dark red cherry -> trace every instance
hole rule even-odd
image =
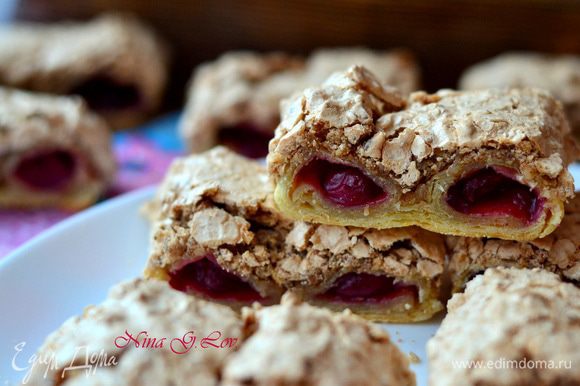
[[[516,218],[526,223],[533,221],[538,215],[541,208],[541,201],[536,191],[517,181],[512,177],[516,173],[505,168],[485,167],[462,178],[449,188],[446,198],[447,203],[454,209],[465,214],[484,216],[507,216]]]
[[[378,203],[387,198],[387,193],[369,177],[356,167],[320,159],[315,159],[300,170],[295,179],[295,184],[305,183],[309,184],[315,188],[323,197],[337,205],[345,207],[352,207]]]
[[[77,158],[68,151],[51,149],[32,152],[22,157],[18,162],[13,171],[13,177],[32,190],[43,191],[58,191],[63,189],[67,186],[74,176],[77,166]]]
[[[121,83],[105,75],[95,75],[72,89],[69,94],[74,95],[78,95],[82,97],[90,108],[97,111],[111,111],[138,108],[141,103],[141,95],[138,89],[135,85]]]
[[[171,272],[169,283],[173,288],[186,293],[201,294],[209,298],[219,300],[249,302],[262,300],[262,296],[246,282],[237,276],[225,270],[218,265],[211,256],[206,256],[198,260],[187,263]]]
[[[250,124],[240,124],[235,126],[227,127],[222,128],[218,133],[218,142],[228,147],[234,151],[249,158],[254,158],[254,159],[266,157],[268,153],[268,148],[269,142],[273,136],[273,131],[270,133],[260,129]]]
[[[382,276],[363,273],[349,273],[338,278],[330,289],[319,297],[326,299],[351,303],[364,302],[386,302],[402,296],[408,296],[417,299],[418,294],[418,290],[416,286],[402,283],[394,283],[393,278]]]

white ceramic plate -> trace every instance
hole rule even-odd
[[[26,367],[27,361],[49,333],[57,328],[68,318],[81,313],[85,306],[101,302],[105,297],[110,287],[122,280],[139,276],[145,263],[148,247],[148,224],[139,214],[139,207],[154,194],[150,188],[125,195],[98,205],[55,226],[21,247],[0,261],[0,385],[9,385],[21,381],[25,371],[15,371],[12,364],[16,353],[14,346],[22,342],[27,342],[14,362],[17,367]],[[407,353],[414,352],[420,359],[420,363],[411,365],[416,374],[419,386],[427,385],[427,364],[424,344],[434,333],[439,323],[439,319],[431,322],[411,325],[384,325],[400,348]],[[571,168],[576,180],[580,183],[580,166],[575,164]]]

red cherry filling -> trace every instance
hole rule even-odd
[[[53,149],[49,150],[35,151],[24,156],[19,160],[12,173],[15,179],[31,189],[41,191],[58,191],[64,189],[73,178],[77,168],[77,160],[75,156],[66,150],[58,150]]]
[[[320,159],[314,159],[300,170],[295,178],[295,184],[307,183],[316,189],[323,197],[337,205],[345,207],[351,207],[378,203],[386,199],[388,195],[384,190],[358,168],[351,166]]]
[[[263,131],[250,124],[240,124],[235,126],[227,127],[222,128],[218,133],[218,141],[236,152],[249,158],[262,158],[267,156],[269,142],[273,136],[274,133],[270,134]]]
[[[379,303],[388,302],[396,299],[405,298],[411,299],[415,303],[418,299],[418,288],[414,285],[399,283],[395,283],[393,278],[363,273],[349,273],[338,278],[330,289],[317,297],[322,299],[340,302],[357,303]]]
[[[515,171],[504,167],[486,167],[470,174],[456,182],[447,192],[446,201],[454,210],[465,214],[481,216],[508,216],[516,218],[523,222],[528,223],[536,219],[541,209],[542,200],[538,197],[538,193],[527,186],[514,179]]]
[[[108,111],[121,110],[133,108],[137,108],[141,102],[141,96],[139,90],[133,85],[120,83],[105,75],[98,75],[88,79],[71,90],[69,94],[79,95],[84,99],[91,109],[98,111]]]
[[[262,296],[247,283],[237,276],[224,270],[214,260],[212,256],[206,256],[198,260],[187,263],[171,272],[169,283],[171,287],[182,292],[205,295],[206,297],[217,300],[232,301],[250,302],[262,300]]]

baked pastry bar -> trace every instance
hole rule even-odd
[[[578,368],[580,361],[580,289],[569,283],[563,283],[557,275],[538,269],[492,268],[468,283],[464,294],[455,294],[448,304],[448,313],[434,337],[427,344],[429,363],[429,386],[534,385],[552,386],[580,384],[580,372]]]
[[[154,200],[147,209],[153,224],[151,253],[145,273],[146,277],[168,280],[172,287],[192,294],[237,307],[257,301],[265,303],[278,301],[282,291],[272,278],[273,262],[279,258],[289,223],[274,209],[270,194],[271,189],[263,166],[237,155],[222,147],[217,147],[205,153],[176,160],[172,165]]]
[[[275,272],[276,279],[281,285],[304,298],[310,303],[338,310],[348,308],[370,320],[386,322],[415,322],[429,319],[444,307],[441,302],[441,280],[445,259],[445,246],[442,236],[414,227],[380,230],[313,224],[297,222],[286,239],[286,252],[284,258],[277,262]]]
[[[573,200],[566,205],[564,219],[558,228],[547,237],[527,242],[521,242],[495,239],[448,236],[447,241],[450,251],[448,267],[452,278],[453,288],[455,292],[463,290],[467,281],[491,267],[502,266],[511,266],[521,268],[541,268],[560,275],[564,280],[580,283],[580,196],[576,196]]]
[[[577,83],[580,76],[580,56],[570,55],[553,55],[528,52],[509,52],[475,65],[467,69],[462,76],[460,82],[460,88],[468,90],[498,87],[519,87],[532,86],[548,90],[563,103],[571,127],[576,136],[580,136],[580,88]]]
[[[12,87],[57,94],[74,94],[82,96],[92,109],[102,114],[114,128],[125,128],[143,122],[147,116],[158,108],[166,82],[167,60],[165,49],[157,37],[144,25],[131,16],[110,14],[100,17],[88,22],[75,22],[52,24],[38,24],[24,23],[8,25],[0,28],[0,84]]]
[[[223,386],[249,385],[260,386],[283,386],[290,385],[313,386],[317,385],[360,386],[382,385],[387,386],[408,386],[415,385],[415,374],[410,370],[407,358],[396,346],[385,332],[346,311],[340,314],[298,303],[286,295],[280,305],[265,308],[245,309],[244,317],[247,330],[254,331],[239,349],[229,357],[223,372]]]
[[[523,240],[530,240],[550,234],[562,220],[565,201],[573,195],[573,180],[565,166],[578,156],[578,146],[571,135],[560,104],[546,92],[534,89],[457,92],[446,90],[430,95],[421,92],[412,94],[407,101],[391,89],[384,86],[366,69],[356,66],[343,73],[335,74],[321,87],[308,89],[286,103],[267,158],[270,174],[275,185],[275,201],[280,210],[292,218],[319,223],[376,228],[386,228],[416,225],[438,233]]]
[[[227,146],[248,157],[255,158],[265,157],[267,151],[268,143],[279,120],[279,101],[301,87],[302,81],[303,60],[278,52],[264,54],[242,51],[226,53],[213,62],[203,64],[195,70],[188,93],[187,103],[180,125],[180,133],[191,151],[195,153],[206,150],[219,143]]]
[[[374,70],[382,81],[399,87],[405,94],[417,89],[419,80],[418,69],[413,57],[409,52],[401,50],[391,51],[372,51],[360,48],[351,49],[328,49],[316,51],[305,62],[301,59],[280,53],[261,54],[249,52],[231,52],[222,56],[215,61],[202,65],[195,71],[188,94],[188,100],[183,117],[180,123],[180,132],[192,152],[203,151],[219,143],[227,146],[248,157],[258,158],[267,156],[268,144],[279,121],[279,104],[282,99],[310,85],[319,85],[334,71],[343,70],[356,63],[367,65]]]
[[[235,312],[226,307],[206,302],[173,290],[164,282],[137,279],[114,286],[105,302],[86,308],[82,315],[70,319],[48,337],[37,353],[37,358],[44,358],[33,366],[31,373],[24,381],[29,385],[63,386],[86,385],[182,385],[186,379],[198,385],[220,385],[220,372],[226,358],[237,346],[243,337],[243,323]]]
[[[54,207],[70,210],[82,209],[96,201],[113,179],[116,168],[108,126],[102,119],[87,110],[84,103],[78,98],[53,96],[0,88],[0,206],[25,208]]]

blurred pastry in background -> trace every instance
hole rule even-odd
[[[77,210],[88,206],[96,201],[112,181],[116,168],[112,147],[109,127],[101,118],[87,109],[85,104],[80,98],[37,94],[4,88],[0,88],[0,206],[24,208],[55,207],[70,210]]]
[[[390,338],[388,334],[377,326],[347,312],[335,313],[300,302],[294,297],[285,294],[280,305],[243,310],[245,326],[250,333],[239,349],[229,356],[222,373],[222,386],[287,386],[292,385],[311,386],[412,386],[416,384],[415,375],[409,367],[409,361]]]
[[[223,144],[248,157],[255,158],[264,157],[267,152],[268,144],[279,121],[279,101],[303,86],[303,64],[301,59],[281,53],[271,53],[263,54],[248,52],[231,52],[223,55],[215,61],[203,64],[196,69],[189,88],[187,104],[180,125],[180,133],[190,150],[195,153],[207,150],[217,144]]]
[[[71,318],[48,337],[37,353],[37,358],[44,358],[33,365],[23,384],[54,386],[81,385],[181,385],[185,384],[208,385],[218,385],[221,370],[225,360],[241,341],[244,326],[238,315],[227,307],[209,303],[173,290],[164,282],[136,279],[115,285],[110,291],[108,298],[100,304],[86,307],[81,315]]]
[[[381,81],[399,88],[405,95],[419,87],[419,69],[412,54],[404,50],[382,51],[373,51],[362,48],[338,48],[315,51],[306,61],[281,53],[270,53],[234,52],[226,53],[215,61],[203,64],[195,70],[190,86],[185,111],[180,124],[180,134],[192,152],[201,152],[217,144],[226,145],[241,154],[251,158],[266,157],[269,142],[280,119],[279,105],[280,101],[295,92],[311,86],[320,84],[333,72],[347,69],[352,64],[367,65],[374,70]]]
[[[543,88],[549,91],[562,102],[572,129],[576,136],[580,136],[580,56],[570,55],[552,55],[529,52],[518,53],[506,53],[475,65],[465,71],[460,80],[460,88],[466,90],[500,87],[522,87],[529,86]]]
[[[167,53],[165,47],[150,29],[132,16],[112,14],[105,15],[88,22],[66,22],[51,24],[18,23],[2,26],[0,30],[0,84],[12,87],[55,94],[76,95],[83,97],[91,109],[101,114],[114,129],[121,129],[131,127],[141,123],[159,108],[167,77]]]
[[[381,83],[395,87],[405,96],[420,88],[420,69],[416,59],[411,51],[403,49],[396,49],[388,51],[375,51],[363,48],[329,48],[316,50],[308,57],[306,74],[308,79],[308,87],[320,85],[333,73],[339,71],[344,71],[353,65],[359,65],[363,66],[373,73]]]
[[[244,308],[241,316],[229,308],[172,290],[166,283],[154,280],[134,279],[113,286],[103,303],[86,307],[83,313],[66,321],[54,332],[49,335],[36,354],[37,360],[23,379],[23,384],[54,386],[79,385],[221,385],[225,386],[244,385],[264,386],[287,385],[318,386],[328,385],[345,386],[415,386],[415,375],[410,368],[408,359],[382,329],[346,311],[340,314],[301,303],[295,297],[285,296],[279,306],[252,309]]]

